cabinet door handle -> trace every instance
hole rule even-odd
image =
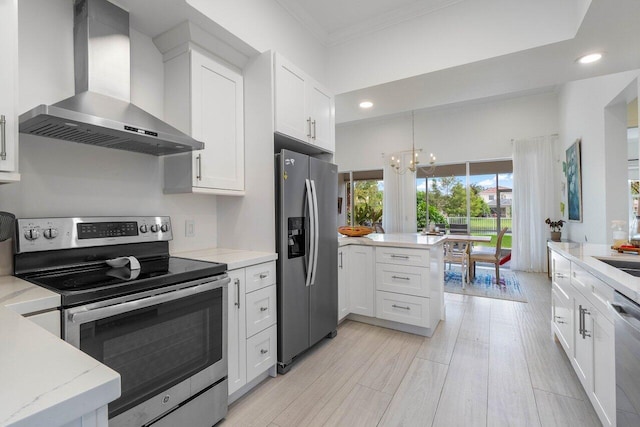
[[[393,275],[392,277],[391,275],[392,279],[405,280],[409,281],[410,279],[409,277],[397,276]]]
[[[202,169],[201,154],[198,154],[196,158],[197,166],[196,177],[199,182],[202,178]]]
[[[0,158],[2,160],[6,160],[7,155],[6,148],[6,119],[5,115],[0,115],[0,137],[1,141]]]
[[[307,121],[307,125],[308,129],[307,137],[311,137],[312,134],[311,129],[311,117],[308,117]]]
[[[312,135],[312,139],[316,140],[316,120],[314,120],[310,123],[312,123],[313,131]]]
[[[591,337],[591,335],[588,330],[587,332],[586,325],[586,315],[591,315],[590,311],[589,311],[585,308],[582,309],[583,316],[583,320],[582,333],[583,339],[586,339],[586,337]]]
[[[268,277],[270,275],[267,273],[260,273],[259,276],[260,279],[264,279]]]
[[[391,254],[391,258],[394,258],[407,259],[408,261],[409,257],[410,256],[402,255]]]
[[[264,354],[268,353],[268,350],[264,349],[262,349],[261,348],[260,353],[264,355]]]
[[[583,331],[583,310],[581,305],[579,305],[579,334],[582,335]],[[584,336],[583,337],[584,339]]]
[[[393,308],[397,308],[406,310],[410,310],[410,307],[408,306],[401,306],[394,304],[392,306]]]
[[[340,269],[344,268],[343,267],[343,254],[341,251],[339,254],[340,261],[339,266]]]
[[[260,307],[260,311],[263,312],[268,310],[268,307]]]
[[[236,287],[236,299],[235,306],[239,307],[238,308],[239,310],[240,306],[240,290],[239,285],[240,287],[240,282],[238,278],[234,279],[234,283]]]

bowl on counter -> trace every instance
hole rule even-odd
[[[338,228],[338,232],[344,236],[353,237],[360,237],[365,236],[373,232],[372,228],[364,226],[342,226]]]

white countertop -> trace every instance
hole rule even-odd
[[[16,427],[58,426],[66,424],[105,405],[120,396],[120,378],[119,374],[20,315],[37,311],[52,309],[60,305],[60,295],[12,276],[0,276],[0,425]]]
[[[448,238],[444,235],[424,235],[420,233],[374,233],[361,237],[338,237],[339,246],[352,245],[367,245],[376,246],[397,247],[425,249],[442,244]]]
[[[620,254],[610,248],[610,245],[600,244],[557,242],[549,242],[548,246],[589,271],[595,276],[599,278],[621,293],[640,304],[640,278],[625,273],[595,258],[602,258],[626,261],[637,262],[640,268],[640,256],[631,254]]]
[[[233,249],[215,248],[183,252],[171,254],[179,257],[190,258],[205,261],[224,263],[228,265],[228,270],[233,270],[257,264],[276,260],[278,256],[277,253],[252,251]]]

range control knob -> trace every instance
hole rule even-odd
[[[26,239],[32,241],[37,239],[40,235],[40,230],[37,228],[31,228],[25,230],[24,235]]]
[[[146,225],[141,225],[139,228],[140,232],[143,233],[147,233],[148,231],[148,226]]]
[[[151,232],[157,233],[159,229],[159,225],[158,224],[154,224],[152,225],[151,226]]]
[[[169,229],[169,225],[167,224],[162,224],[160,229],[161,229],[162,232],[167,232]]]
[[[43,231],[43,234],[46,239],[53,239],[57,237],[58,235],[58,229],[54,228],[48,228]]]

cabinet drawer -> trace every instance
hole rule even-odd
[[[406,265],[429,268],[429,250],[383,247],[376,247],[376,262],[381,263],[387,263],[401,265]]]
[[[557,283],[561,285],[563,289],[570,286],[571,265],[570,261],[562,256],[555,252],[552,252],[551,256],[552,258],[552,280]]]
[[[250,337],[270,326],[276,323],[276,286],[272,285],[262,289],[246,294],[246,336]]]
[[[380,263],[376,263],[376,289],[382,291],[392,292],[424,297],[429,297],[429,274],[430,270],[426,268],[410,266]]]
[[[273,325],[267,329],[253,336],[247,340],[247,382],[249,382],[265,371],[276,363],[276,353],[277,325]]]
[[[376,315],[378,318],[424,327],[430,327],[429,320],[429,298],[418,297],[378,291],[376,293]]]
[[[572,263],[571,268],[572,273],[571,278],[571,282],[589,301],[594,307],[602,313],[613,323],[613,317],[609,311],[609,303],[613,301],[614,289],[575,263]]]
[[[248,293],[271,285],[275,285],[276,281],[276,264],[273,262],[264,263],[252,266],[246,268],[246,292]]]

